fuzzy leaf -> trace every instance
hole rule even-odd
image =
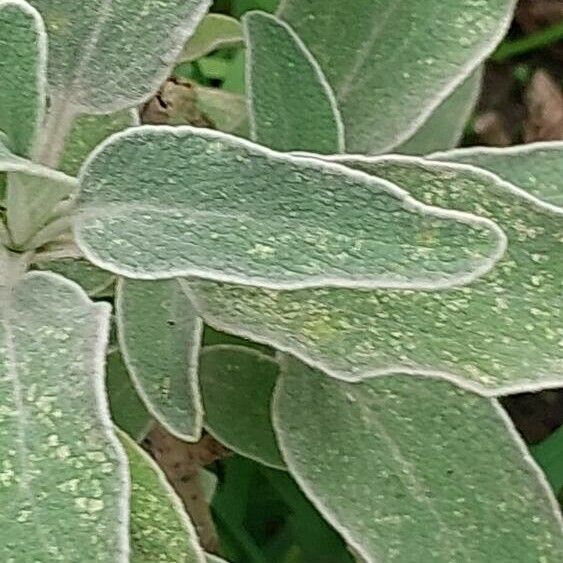
[[[484,68],[480,67],[474,73],[455,89],[453,93],[440,104],[429,117],[415,132],[411,137],[394,150],[401,154],[424,155],[434,151],[450,149],[456,147],[462,138],[464,129],[477,102],[481,88]]]
[[[204,56],[219,48],[230,47],[234,47],[242,44],[244,39],[241,23],[236,19],[222,14],[212,13],[205,16],[197,28],[193,36],[189,40],[179,58],[179,62],[192,61]]]
[[[138,281],[121,279],[118,283],[116,293],[116,315],[120,347],[132,380],[140,396],[151,414],[173,434],[186,441],[197,441],[201,435],[202,411],[197,376],[199,350],[202,330],[202,322],[176,280],[152,281]]]
[[[87,161],[81,173],[82,204],[83,212],[75,227],[77,242],[88,259],[100,267],[132,278],[154,279],[193,275],[210,279],[279,288],[292,288],[324,285],[362,287],[444,287],[467,282],[489,270],[504,251],[504,235],[493,222],[470,215],[420,205],[395,185],[346,168],[314,159],[281,154],[222,133],[185,127],[145,127],[133,129],[113,137]]]
[[[211,326],[251,338],[297,355],[339,378],[350,379],[394,371],[439,373],[452,379],[472,382],[479,390],[496,393],[559,386],[563,383],[562,317],[560,313],[563,277],[562,247],[563,233],[563,212],[530,196],[488,172],[457,164],[439,163],[404,157],[373,159],[342,157],[343,161],[405,186],[413,196],[429,204],[480,214],[497,222],[509,238],[507,253],[491,272],[467,286],[436,292],[429,291],[379,290],[368,292],[321,289],[313,291],[279,292],[200,282],[192,282],[192,302]]]
[[[491,171],[535,196],[555,205],[563,206],[563,142],[541,142],[499,149],[487,147],[480,147],[435,153],[427,158],[443,161],[450,161],[473,165]]]
[[[145,437],[149,429],[152,419],[138,395],[131,381],[120,353],[116,351],[108,354],[106,368],[107,374],[106,383],[109,402],[112,418],[116,424],[120,428],[135,440],[140,441]]]
[[[200,361],[200,382],[205,413],[205,425],[209,432],[229,448],[240,454],[272,467],[283,469],[284,464],[279,451],[270,421],[270,401],[280,367],[274,359],[259,352],[242,346],[217,345],[203,349]]]
[[[350,3],[339,0],[283,0],[279,12],[281,17],[291,25],[317,59],[336,95],[346,128],[346,145],[348,152],[375,154],[387,151],[407,139],[457,86],[492,52],[505,33],[511,21],[515,0],[450,0],[443,2],[432,0],[356,0]]]
[[[287,24],[265,12],[252,12],[244,17],[244,25],[247,47],[247,85],[252,139],[273,149],[285,151],[310,150],[313,146],[320,155],[344,152],[344,132],[341,118],[336,105],[336,101],[323,73],[313,57],[299,38]]]
[[[282,366],[282,375],[274,402],[274,424],[288,468],[310,499],[367,563],[384,562],[407,563],[425,561],[449,563],[456,561],[479,563],[525,561],[559,562],[563,557],[563,530],[560,512],[543,476],[531,458],[508,418],[497,402],[459,388],[446,381],[398,373],[353,384],[335,380],[289,357]]]
[[[131,474],[131,563],[202,563],[206,560],[198,543],[196,533],[179,500],[156,463],[124,433],[120,432],[119,436],[128,455]]]
[[[27,155],[33,144],[38,127],[42,120],[45,107],[45,80],[47,47],[45,30],[40,16],[28,3],[21,0],[0,0],[0,98],[0,129],[9,137],[11,149],[18,155]]]
[[[12,291],[3,288],[0,334],[0,446],[2,461],[0,496],[0,560],[5,561],[82,561],[86,552],[90,560],[111,563],[128,561],[128,486],[127,461],[113,433],[104,390],[103,369],[110,311],[106,304],[93,304],[78,286],[53,273],[33,272],[26,275]]]
[[[207,563],[228,563],[227,561],[215,555],[211,554],[206,554],[206,559]]]
[[[197,89],[197,106],[205,115],[209,117],[218,130],[228,133],[233,133],[244,137],[249,136],[245,133],[248,126],[248,114],[246,104],[246,100],[243,95],[232,93],[222,89],[198,86]]]
[[[146,99],[165,79],[187,39],[191,35],[209,7],[211,0],[149,0],[140,5],[137,0],[92,0],[78,3],[74,0],[29,0],[44,18],[49,36],[49,53],[48,76],[52,107],[64,105],[69,113],[107,113],[135,105]]]

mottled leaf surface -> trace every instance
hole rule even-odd
[[[217,345],[203,349],[200,361],[200,382],[205,413],[205,426],[219,441],[238,453],[270,466],[284,469],[284,464],[279,451],[271,424],[270,409],[270,402],[280,367],[274,359],[255,350],[240,346],[226,345]]]
[[[534,143],[512,147],[502,148],[480,147],[435,153],[427,158],[443,161],[450,161],[474,165],[490,171],[509,181],[539,198],[555,205],[563,206],[563,142],[554,141]]]
[[[285,155],[222,133],[188,127],[154,127],[144,126],[113,136],[85,165],[80,173],[82,216],[76,221],[75,238],[88,259],[98,266],[131,278],[154,279],[190,275],[217,280],[286,289],[321,285],[363,287],[444,287],[469,281],[489,270],[503,252],[505,242],[503,234],[493,222],[467,214],[423,206],[393,184],[338,165],[310,158]]]
[[[1,561],[82,561],[86,552],[91,560],[111,563],[128,561],[128,480],[126,459],[113,433],[105,395],[103,369],[110,308],[104,304],[93,304],[77,285],[53,274],[34,272],[25,276],[12,291],[3,287],[0,335],[0,448],[3,453],[0,472],[1,535],[0,556]]]
[[[244,26],[247,48],[247,87],[252,138],[273,149],[287,151],[310,150],[313,146],[320,155],[344,152],[344,130],[334,95],[322,71],[313,57],[299,38],[287,24],[265,12],[252,12],[244,17]]]
[[[235,18],[223,14],[211,13],[204,17],[192,36],[187,43],[179,58],[179,62],[191,61],[206,55],[219,48],[230,47],[236,46],[243,43],[244,39],[241,23]]]
[[[426,203],[476,213],[497,222],[508,236],[508,248],[503,258],[492,271],[469,285],[437,292],[392,290],[378,290],[369,292],[321,289],[313,291],[279,292],[200,282],[192,283],[193,301],[206,321],[216,328],[239,334],[296,354],[339,378],[351,379],[393,371],[438,372],[452,379],[470,381],[480,390],[494,393],[562,385],[563,365],[561,299],[563,284],[562,242],[563,238],[563,214],[493,175],[467,166],[400,157],[379,159],[358,159],[343,157],[350,166],[357,166],[408,188],[411,194]]]
[[[424,155],[434,151],[451,149],[457,146],[463,135],[464,129],[475,107],[480,93],[484,69],[480,67],[468,78],[447,98],[434,110],[430,116],[409,139],[408,139],[393,151],[401,154]]]
[[[9,137],[11,150],[20,155],[26,155],[32,147],[37,128],[43,116],[45,103],[46,39],[44,27],[39,14],[26,2],[19,0],[1,0],[0,5],[0,90],[0,129]]]
[[[30,0],[31,4],[40,12],[45,21],[49,38],[48,80],[53,107],[66,106],[72,113],[105,113],[133,106],[147,98],[164,80],[186,41],[193,32],[210,5],[210,0],[147,0],[141,4],[136,0],[92,0],[85,2],[70,0]]]
[[[202,412],[197,376],[199,350],[203,323],[176,280],[150,281],[140,281],[121,279],[118,283],[116,293],[116,316],[121,350],[133,382],[148,409],[157,420],[178,437],[187,441],[198,441],[201,432]]]
[[[184,510],[180,501],[166,480],[165,476],[155,462],[125,434],[120,432],[119,436],[128,456],[131,475],[131,563],[204,563],[205,557],[198,543],[196,533]]]
[[[367,562],[397,563],[470,561],[476,563],[527,561],[559,562],[563,557],[563,530],[561,516],[545,480],[498,403],[460,388],[446,381],[397,373],[352,384],[333,379],[288,357],[282,368],[282,375],[274,402],[274,424],[288,468],[313,503]]]
[[[384,152],[404,141],[495,47],[505,33],[511,20],[515,0],[449,0],[443,3],[432,0],[356,0],[352,2],[337,0],[286,0],[281,3],[279,15],[291,25],[317,59],[336,95],[346,128],[346,146],[348,152],[375,154]]]

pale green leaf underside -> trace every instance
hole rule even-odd
[[[119,279],[116,292],[116,315],[120,346],[127,367],[138,392],[152,415],[172,433],[185,441],[197,441],[201,435],[202,413],[197,377],[198,359],[202,329],[202,322],[176,280],[150,281],[140,281]]]
[[[238,453],[270,466],[283,469],[285,465],[280,455],[270,420],[270,402],[280,368],[274,359],[259,352],[242,346],[224,345],[216,345],[204,349],[200,359],[200,368],[199,375],[205,414],[205,426],[219,441]]]
[[[481,397],[442,380],[398,373],[353,384],[334,380],[288,356],[282,365],[282,375],[274,400],[274,424],[288,468],[308,496],[325,517],[369,563],[402,563],[470,561],[474,563],[510,563],[517,561],[555,563],[563,559],[563,532],[561,515],[547,483],[496,400]]]
[[[344,152],[344,130],[333,93],[316,61],[290,27],[273,16],[262,12],[252,12],[244,17],[244,26],[247,48],[247,89],[251,122],[251,138],[272,149],[284,151],[314,150],[322,155]]]
[[[352,379],[394,371],[440,373],[457,381],[462,379],[487,393],[558,386],[563,382],[563,325],[560,311],[563,279],[562,247],[563,215],[487,172],[456,164],[436,163],[404,157],[377,159],[358,159],[343,157],[350,166],[357,166],[408,188],[411,194],[426,203],[476,213],[496,221],[509,237],[507,253],[491,272],[467,286],[436,292],[380,289],[368,292],[326,289],[292,292],[278,292],[202,282],[191,282],[193,302],[208,323],[217,328],[237,333],[294,353],[339,378]]]
[[[489,170],[537,197],[555,205],[563,206],[563,142],[555,141],[553,142],[542,142],[499,149],[487,147],[478,147],[431,154],[428,158],[443,161],[450,161],[473,165]]]
[[[284,0],[278,12],[295,30],[317,59],[336,95],[346,128],[346,145],[348,152],[375,154],[386,151],[404,141],[430,114],[485,58],[502,38],[511,20],[515,0],[450,0],[443,2],[431,0],[356,0],[350,3],[338,0]]]
[[[132,383],[121,355],[117,350],[107,355],[106,368],[106,386],[112,418],[116,425],[136,441],[140,441],[146,436],[152,421],[151,417],[143,403],[140,399]]]
[[[467,214],[421,205],[391,183],[336,165],[310,158],[285,155],[222,133],[188,127],[156,127],[144,126],[113,136],[81,169],[82,216],[77,219],[75,232],[78,244],[89,260],[101,267],[132,278],[155,279],[189,275],[223,281],[285,289],[314,286],[439,288],[464,283],[488,271],[503,253],[506,239],[495,223]]]
[[[128,456],[131,475],[131,563],[202,563],[206,560],[198,543],[196,533],[179,500],[160,469],[152,459],[124,433],[120,432],[119,436]]]
[[[29,0],[44,18],[49,38],[49,54],[48,73],[50,93],[56,105],[63,103],[78,113],[105,113],[132,106],[146,99],[165,79],[187,39],[193,32],[210,5],[210,0],[147,0],[141,4],[136,0],[93,0],[81,2],[74,0]]]
[[[122,110],[114,113],[94,115],[82,115],[75,120],[66,140],[60,163],[58,168],[67,174],[76,175],[87,156],[103,141],[112,134],[120,131],[128,127],[139,125],[139,118],[137,110]]]
[[[91,302],[78,286],[54,274],[34,272],[26,275],[10,295],[4,295],[0,334],[0,449],[3,453],[0,474],[0,522],[0,560],[5,561],[82,561],[86,552],[90,560],[111,563],[128,561],[128,480],[126,459],[113,433],[105,397],[103,368],[109,318],[109,307]]]
[[[46,36],[40,16],[26,2],[19,0],[0,0],[0,96],[0,129],[9,137],[11,149],[17,154],[27,155],[32,146],[38,126],[42,119],[45,105],[44,85],[46,68]]]
[[[242,27],[239,21],[232,17],[221,14],[211,13],[204,17],[192,36],[187,43],[179,58],[179,62],[190,61],[197,59],[206,55],[217,49],[227,47],[233,47],[242,44],[244,40],[243,35]]]
[[[451,149],[457,146],[463,135],[464,129],[476,104],[480,91],[484,68],[480,67],[455,89],[453,93],[436,108],[430,116],[416,131],[410,138],[393,150],[400,154],[424,155],[434,151]]]

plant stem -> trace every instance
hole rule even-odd
[[[502,62],[506,60],[555,43],[563,39],[563,22],[560,22],[537,32],[526,36],[520,39],[509,41],[504,41],[490,58],[495,62]]]

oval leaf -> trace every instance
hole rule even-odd
[[[367,563],[427,561],[437,562],[468,561],[479,563],[523,561],[559,562],[563,557],[563,521],[547,484],[509,420],[497,402],[459,388],[446,381],[400,374],[369,379],[355,384],[337,381],[288,357],[282,368],[282,377],[274,400],[274,424],[288,468],[313,503],[358,552]]]
[[[156,281],[138,281],[121,279],[118,283],[116,293],[116,317],[121,351],[135,387],[151,414],[172,433],[182,440],[193,442],[201,438],[202,412],[197,376],[197,364],[203,323],[176,280]]]
[[[438,292],[389,290],[367,292],[324,289],[295,292],[276,292],[200,282],[192,282],[192,301],[207,322],[216,328],[251,338],[297,355],[339,378],[347,379],[398,371],[439,373],[456,381],[472,382],[479,391],[497,394],[563,385],[563,318],[561,314],[563,212],[531,196],[488,172],[467,166],[402,157],[375,159],[343,157],[342,161],[407,187],[412,195],[430,204],[478,213],[497,222],[508,235],[508,248],[505,256],[491,272],[467,286]]]
[[[335,93],[346,126],[346,145],[348,152],[375,154],[387,151],[409,137],[456,87],[492,52],[505,33],[511,21],[515,0],[450,0],[443,2],[432,0],[355,0],[349,3],[338,0],[284,0],[280,7],[280,16],[291,25],[317,59]]]
[[[156,127],[144,126],[114,136],[95,153],[81,171],[82,215],[76,222],[76,240],[88,259],[99,266],[131,278],[152,279],[191,275],[223,281],[288,289],[313,286],[438,288],[464,283],[487,272],[504,252],[505,236],[493,222],[467,214],[422,205],[392,184],[346,168],[314,159],[285,155],[222,133],[185,127]]]
[[[244,25],[247,47],[247,86],[251,124],[251,137],[272,149],[286,151],[311,150],[323,154],[339,153],[344,151],[344,130],[334,96],[318,64],[302,42],[288,25],[271,15],[261,12],[252,12],[244,17]]]
[[[205,426],[211,434],[230,449],[240,454],[272,467],[283,469],[285,465],[280,455],[270,420],[270,402],[280,367],[274,359],[259,352],[242,346],[216,345],[203,350],[200,361],[200,370],[199,374],[205,413]]]
[[[34,272],[26,275],[10,294],[3,292],[0,332],[0,448],[3,453],[0,494],[1,513],[0,520],[0,560],[5,561],[82,561],[86,552],[90,560],[111,563],[128,561],[128,484],[127,461],[113,433],[104,388],[104,361],[110,311],[106,304],[93,304],[78,286],[53,273]]]

